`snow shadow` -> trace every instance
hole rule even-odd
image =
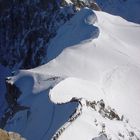
[[[85,9],[80,10],[75,16],[58,30],[56,37],[52,39],[49,45],[47,52],[47,62],[53,59],[59,55],[65,48],[69,47],[86,42],[93,39],[98,37],[100,32],[98,27],[97,27],[93,25],[97,22],[97,18],[95,13],[90,9],[85,8]]]

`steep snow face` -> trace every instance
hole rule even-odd
[[[139,104],[140,97],[139,93],[140,89],[140,67],[139,58],[140,50],[139,46],[140,42],[139,36],[140,32],[140,27],[138,24],[130,23],[119,17],[113,16],[103,12],[94,12],[91,10],[86,8],[77,13],[76,15],[59,30],[56,37],[51,42],[48,50],[49,60],[54,59],[46,64],[31,70],[21,71],[9,80],[9,82],[14,83],[20,90],[22,94],[18,100],[19,103],[30,108],[29,110],[22,111],[16,114],[12,119],[7,122],[6,129],[20,132],[25,138],[30,140],[39,139],[50,139],[54,132],[63,124],[74,109],[75,106],[68,105],[68,106],[62,104],[60,108],[56,105],[52,104],[48,98],[48,89],[54,87],[49,94],[51,101],[58,104],[69,102],[73,97],[80,98],[84,98],[90,101],[103,99],[107,105],[111,106],[111,108],[115,108],[118,113],[125,116],[130,120],[130,124],[133,124],[135,127],[140,128],[140,116],[139,111],[140,102]],[[80,129],[85,134],[83,138],[91,138],[100,139],[105,136],[99,136],[97,129],[101,130],[101,127],[95,127],[91,125],[95,118],[100,122],[106,123],[108,134],[113,134],[112,137],[119,133],[118,127],[119,128],[124,131],[124,136],[128,135],[127,130],[129,126],[124,127],[125,123],[107,120],[100,116],[97,111],[92,111],[85,106],[84,113],[80,116],[79,120],[72,123],[73,127],[68,127],[67,132],[64,131],[64,137],[61,139],[73,139],[73,130]],[[131,127],[130,131],[138,132]],[[139,133],[135,135],[140,139]],[[82,139],[77,134],[77,139]],[[34,127],[37,125],[40,131]],[[48,122],[46,125],[45,123],[47,118]],[[93,116],[94,119],[90,121]],[[53,121],[51,119],[53,115]],[[86,125],[87,129],[84,129]]]
[[[110,118],[111,113],[109,113],[109,109],[107,109],[106,104],[102,101],[103,105],[102,103],[103,106],[101,107],[100,101],[96,103],[95,99],[94,101],[89,103],[88,101],[82,98],[83,99],[79,99],[80,104],[75,112],[75,114],[60,128],[54,136],[52,140],[57,139],[61,140],[70,139],[77,139],[86,140],[84,139],[93,140],[105,140],[112,139],[114,140],[123,139],[127,140],[132,139],[132,140],[139,139],[140,135],[140,134],[139,130],[131,126],[127,121],[117,120]],[[96,99],[96,97],[98,95],[94,94]],[[116,116],[120,117],[116,114],[116,113],[115,112]],[[56,89],[55,92],[56,94]],[[79,132],[80,130],[80,134]]]
[[[47,51],[47,61],[49,61],[51,60],[60,54],[63,49],[73,45],[78,44],[85,41],[93,39],[97,37],[98,37],[99,33],[99,29],[96,27],[92,25],[97,21],[97,17],[96,16],[92,11],[88,11],[87,9],[83,9],[83,10],[78,12],[78,14],[73,17],[75,18],[73,18],[68,22],[61,28],[58,30],[57,35],[50,43],[48,48]],[[57,43],[57,47],[56,45]]]

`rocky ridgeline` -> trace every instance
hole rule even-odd
[[[138,138],[137,134],[139,135],[139,131],[135,128],[131,126],[130,125],[128,119],[122,115],[118,114],[116,110],[115,109],[110,107],[111,106],[106,106],[105,102],[101,99],[102,100],[95,102],[97,101],[86,101],[86,105],[87,107],[91,107],[93,110],[98,112],[102,117],[106,119],[119,121],[122,125],[123,123],[123,130],[127,132],[127,133],[124,134],[124,133],[120,131],[116,132],[117,135],[115,136],[116,138],[114,139],[119,139],[117,140],[124,139],[135,140],[139,140],[139,137]],[[106,132],[106,128],[107,126],[103,121],[102,123],[96,118],[95,117],[94,122],[95,126],[98,127],[100,126],[101,127],[101,131],[99,132],[99,136],[92,139],[93,140],[101,140],[99,139],[106,140],[113,140],[112,136],[110,136],[114,134],[109,135],[107,130]]]
[[[79,0],[71,0],[74,5],[79,8],[82,8],[87,7],[95,10],[100,11],[101,9],[98,5],[95,0],[91,0],[93,1],[89,0],[85,1],[86,2]]]
[[[90,102],[92,101],[86,101],[86,105],[89,106],[94,109],[94,110],[99,112],[102,116],[102,117],[107,118],[111,120],[115,119],[116,120],[123,120],[123,116],[120,117],[115,110],[116,109],[112,109],[112,108],[108,106],[106,108],[104,101],[102,100],[99,101],[95,102],[97,101]]]
[[[118,140],[121,139],[138,140],[140,140],[135,132],[136,129],[133,129],[132,127],[132,131],[127,128],[127,125],[129,125],[129,123],[127,119],[122,115],[119,115],[115,110],[108,106],[106,108],[105,102],[101,99],[102,100],[95,102],[97,101],[90,101],[80,98],[81,99],[74,98],[70,101],[73,102],[79,102],[79,104],[75,111],[74,112],[70,117],[68,121],[61,127],[60,127],[54,135],[51,140],[58,140],[63,132],[77,119],[81,116],[83,112],[83,108],[87,108],[86,109],[89,107],[93,109],[93,111],[95,111],[99,113],[102,117],[110,120],[114,120],[119,121],[124,124],[125,127],[123,128],[127,130],[127,136],[123,134],[121,133],[123,132],[118,132],[117,136],[118,138]],[[97,127],[101,127],[101,131],[99,132],[99,136],[92,139],[93,140],[101,140],[99,139],[106,140],[113,140],[113,139],[106,131],[106,124],[104,123],[98,122],[98,121],[95,117],[94,121],[94,125]]]
[[[17,133],[13,132],[8,132],[4,130],[0,129],[0,140],[26,140],[26,139],[22,137],[22,136]]]
[[[74,98],[70,101],[73,102],[77,102],[78,100],[79,104],[78,107],[76,109],[73,114],[72,114],[67,122],[60,128],[59,128],[52,138],[52,140],[56,140],[59,139],[60,135],[75,121],[78,117],[82,115],[82,111],[84,106],[88,107],[92,107],[91,108],[95,110],[93,111],[98,111],[102,116],[102,117],[106,118],[105,117],[111,120],[115,119],[117,120],[121,120],[119,116],[114,109],[111,109],[111,107],[105,108],[105,104],[103,100],[97,101],[97,102],[95,101],[91,102],[93,101],[89,101],[81,98],[82,99],[78,99]],[[102,129],[101,136],[99,137],[104,137],[105,140],[107,140],[107,136],[103,133],[106,133],[104,132],[105,130],[105,126],[106,125],[102,124]],[[96,125],[98,125],[97,120],[95,120]],[[95,139],[97,138],[93,139],[93,140],[97,140]]]

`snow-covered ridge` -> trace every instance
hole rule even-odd
[[[117,114],[115,110],[110,108],[109,105],[107,108],[105,102],[101,99],[102,100],[96,102],[95,100],[91,102],[82,98],[74,98],[70,101],[78,101],[79,103],[79,105],[70,118],[55,134],[52,138],[52,140],[58,140],[56,139],[63,140],[64,140],[68,138],[71,139],[82,139],[80,140],[89,139],[95,140],[97,139],[106,140],[111,139],[115,140],[122,139],[128,140],[129,139],[136,139],[138,140],[140,136],[140,132],[138,129],[134,128],[129,124],[128,120],[122,116],[121,117]],[[82,126],[81,124],[83,123],[85,122],[87,123]],[[77,122],[80,122],[79,125]],[[89,131],[86,130],[88,129]],[[80,134],[79,132],[80,129]]]
[[[121,114],[118,109],[117,112],[109,106],[109,102],[111,101],[111,97],[108,101],[108,99],[110,95],[105,95],[104,91],[100,91],[92,82],[80,80],[81,79],[72,78],[68,78],[63,81],[62,81],[58,84],[51,90],[50,91],[50,99],[57,104],[69,102],[74,101],[78,101],[79,105],[72,117],[59,129],[52,139],[53,140],[58,140],[56,139],[64,140],[68,137],[70,139],[79,139],[83,140],[86,138],[91,139],[97,137],[104,137],[100,140],[112,139],[114,140],[123,139],[127,140],[130,139],[139,139],[140,135],[140,131],[132,126],[131,127],[131,122],[128,121],[128,118],[125,118],[124,114]],[[81,123],[85,122],[87,122],[87,126],[86,123],[82,129],[81,128]],[[122,106],[120,103],[119,106],[124,107],[126,110],[126,106]],[[80,129],[80,135],[78,132]],[[91,131],[85,131],[87,130],[85,129],[89,130]],[[68,133],[72,134],[74,135],[68,135],[70,134]],[[93,125],[95,122],[95,126]],[[77,131],[74,130],[77,129]]]
[[[102,128],[101,123],[105,123],[107,133],[113,140],[119,138],[123,140],[123,134],[126,140],[130,138],[128,135],[130,131],[133,131],[139,139],[140,138],[139,134],[140,122],[139,105],[140,107],[140,98],[139,94],[140,88],[140,67],[139,58],[140,50],[139,46],[140,42],[139,38],[140,30],[140,26],[137,24],[131,23],[119,17],[113,16],[103,12],[95,12],[90,9],[86,8],[77,13],[74,17],[61,28],[59,30],[56,37],[52,40],[48,54],[50,54],[50,62],[34,69],[19,71],[10,81],[18,87],[22,93],[19,99],[17,100],[20,104],[28,106],[30,109],[25,111],[21,111],[15,115],[12,119],[9,119],[5,127],[6,129],[20,132],[24,137],[30,140],[39,139],[51,139],[53,135],[59,127],[67,121],[71,113],[75,110],[75,106],[70,105],[69,103],[73,97],[85,99],[89,101],[98,101],[102,99],[104,100],[106,105],[116,109],[118,114],[126,116],[129,120],[129,124],[124,123],[113,120],[109,120],[100,115],[98,112],[89,107],[85,106],[82,115],[76,119],[68,129],[64,131],[61,138],[64,139],[73,139],[72,135],[79,140],[79,133],[75,131],[78,127],[83,133],[81,140],[90,139],[97,137],[105,137],[98,134]],[[93,127],[95,117],[98,123],[99,122],[96,128],[96,121]],[[36,131],[35,126],[36,124],[40,129]],[[58,48],[56,52],[54,51],[57,46],[62,48]],[[137,139],[133,134],[132,140]],[[128,126],[131,125],[137,128],[135,129]],[[60,105],[54,105],[51,101],[58,104]],[[122,133],[118,135],[119,132],[118,127]],[[46,120],[48,120],[48,124],[45,124]],[[49,93],[50,99],[47,97]],[[77,35],[76,40],[74,35]],[[68,103],[65,105],[61,103]],[[114,135],[117,134],[117,138]]]

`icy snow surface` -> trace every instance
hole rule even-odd
[[[60,136],[60,140],[74,140],[78,139],[83,140],[91,140],[92,138],[104,140],[106,139],[103,135],[99,136],[99,134],[102,130],[102,123],[105,123],[106,133],[114,140],[121,138],[122,140],[125,135],[125,140],[129,139],[130,131],[135,132],[132,138],[136,140],[136,137],[140,138],[139,132],[140,126],[140,61],[140,46],[140,25],[129,22],[119,17],[110,15],[103,12],[94,12],[89,9],[84,9],[79,12],[68,22],[61,28],[59,30],[56,37],[51,42],[48,51],[48,60],[52,60],[50,62],[34,69],[21,71],[15,76],[11,78],[11,82],[16,84],[21,90],[22,94],[18,100],[20,103],[30,107],[30,110],[22,111],[18,113],[10,120],[8,122],[5,128],[13,131],[17,131],[29,140],[49,140],[60,126],[67,120],[69,115],[72,113],[76,106],[77,105],[68,102],[74,97],[79,98],[83,98],[90,101],[103,99],[106,105],[116,110],[119,115],[123,115],[129,119],[129,124],[124,122],[106,119],[101,116],[97,111],[93,111],[92,109],[85,106],[80,117],[73,122]],[[54,105],[52,102],[56,103],[61,105]],[[50,99],[48,97],[48,91]],[[63,103],[69,103],[67,104],[61,104]]]

